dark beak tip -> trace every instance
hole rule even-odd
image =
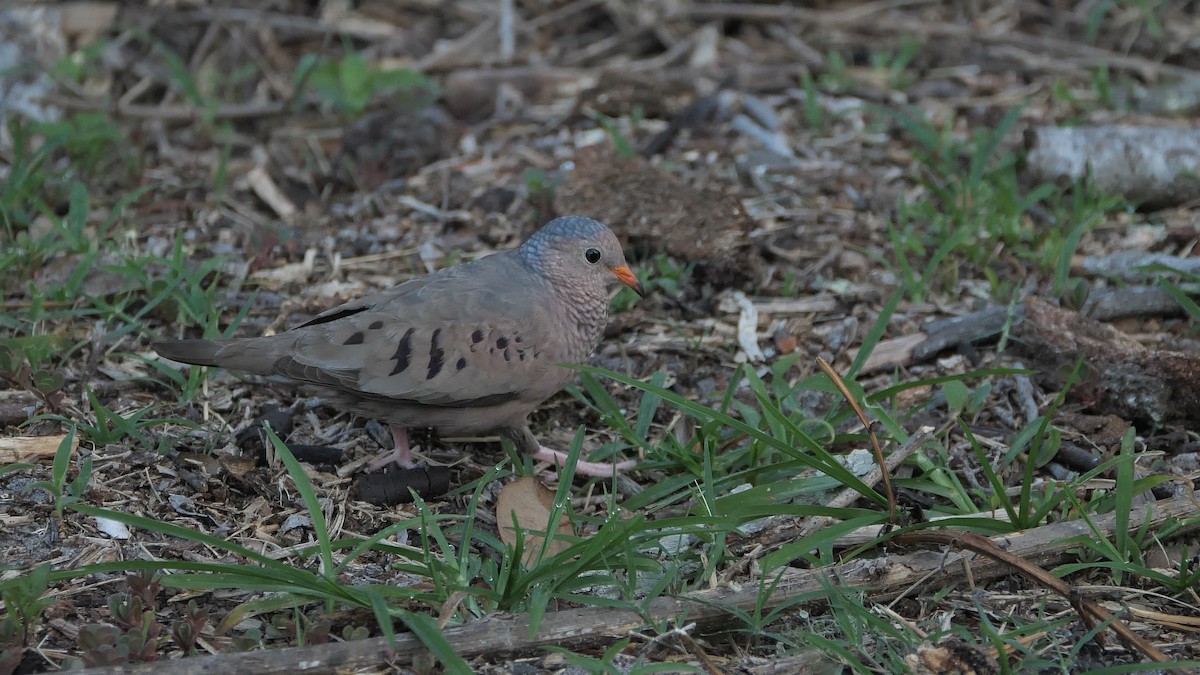
[[[641,297],[645,297],[645,289],[641,282],[635,275],[628,265],[623,264],[618,267],[612,268],[611,271],[617,278],[620,282],[634,291]]]

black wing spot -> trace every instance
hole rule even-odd
[[[406,370],[410,363],[411,351],[411,337],[415,329],[410,327],[401,338],[394,354],[391,358],[396,361],[396,365],[388,376],[394,376]]]
[[[428,368],[426,379],[431,380],[439,373],[444,364],[444,350],[438,346],[441,328],[434,330],[431,337]]]
[[[482,342],[485,336],[484,333],[481,329],[477,329],[471,334],[472,343],[475,344]]]
[[[456,370],[462,371],[465,368],[467,363],[465,357],[460,357],[456,364]]]
[[[343,344],[344,346],[363,344],[365,336],[363,332],[359,331],[351,335]]]
[[[384,322],[380,320],[376,320],[369,325],[369,329],[376,330],[383,328]]]
[[[508,339],[505,337],[499,337],[496,341],[496,347],[499,349],[505,349],[508,344]]]
[[[298,328],[322,324],[342,319],[367,310],[369,306],[362,306],[356,308],[344,310],[335,313],[328,316],[315,318],[296,327]]]
[[[522,339],[520,335],[516,334],[515,336],[514,334],[514,341],[517,343],[521,343]]]

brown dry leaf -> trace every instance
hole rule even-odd
[[[904,660],[914,673],[925,675],[989,675],[1000,671],[993,658],[978,648],[957,639],[950,639],[939,645],[924,644],[919,647],[917,653],[907,655]]]
[[[60,434],[47,436],[17,436],[0,438],[0,465],[24,461],[35,461],[40,458],[53,458],[66,435]],[[73,453],[78,446],[78,437],[73,442],[71,452]]]
[[[238,479],[243,481],[248,480],[246,475],[256,467],[256,460],[251,457],[236,457],[222,454],[219,458],[219,463],[221,468]]]
[[[543,536],[532,533],[549,531],[548,524],[553,506],[555,494],[535,477],[524,476],[506,485],[499,494],[496,506],[497,522],[501,539],[506,543],[515,546],[518,535],[513,526],[514,516],[525,537],[522,562],[528,568],[535,562],[543,544]],[[549,545],[547,556],[554,555],[571,546],[568,541],[555,537]],[[573,531],[566,513],[561,513],[556,530],[559,535],[572,535]]]

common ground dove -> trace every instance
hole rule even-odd
[[[163,357],[184,363],[227,368],[315,387],[335,407],[390,423],[395,446],[392,454],[372,465],[374,470],[393,460],[402,467],[413,466],[406,430],[411,427],[432,427],[449,436],[500,433],[538,460],[564,465],[566,454],[540,445],[528,428],[527,415],[571,380],[575,372],[558,364],[586,362],[599,342],[608,314],[607,284],[613,277],[642,295],[642,286],[626,262],[618,240],[604,224],[586,217],[569,216],[551,220],[518,248],[447,268],[325,311],[305,324],[273,336],[224,340],[172,340],[156,342],[152,347]],[[574,469],[580,474],[602,476],[633,465],[579,462]]]

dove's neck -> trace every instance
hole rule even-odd
[[[608,316],[609,300],[607,290],[602,282],[593,277],[580,277],[558,269],[543,267],[539,273],[559,311],[554,313],[562,320],[562,334],[565,341],[566,352],[563,357],[575,362],[586,362],[600,341]]]
[[[569,327],[575,338],[571,343],[572,360],[587,362],[599,342],[608,319],[608,294],[603,286],[572,289],[559,294],[569,321]]]

